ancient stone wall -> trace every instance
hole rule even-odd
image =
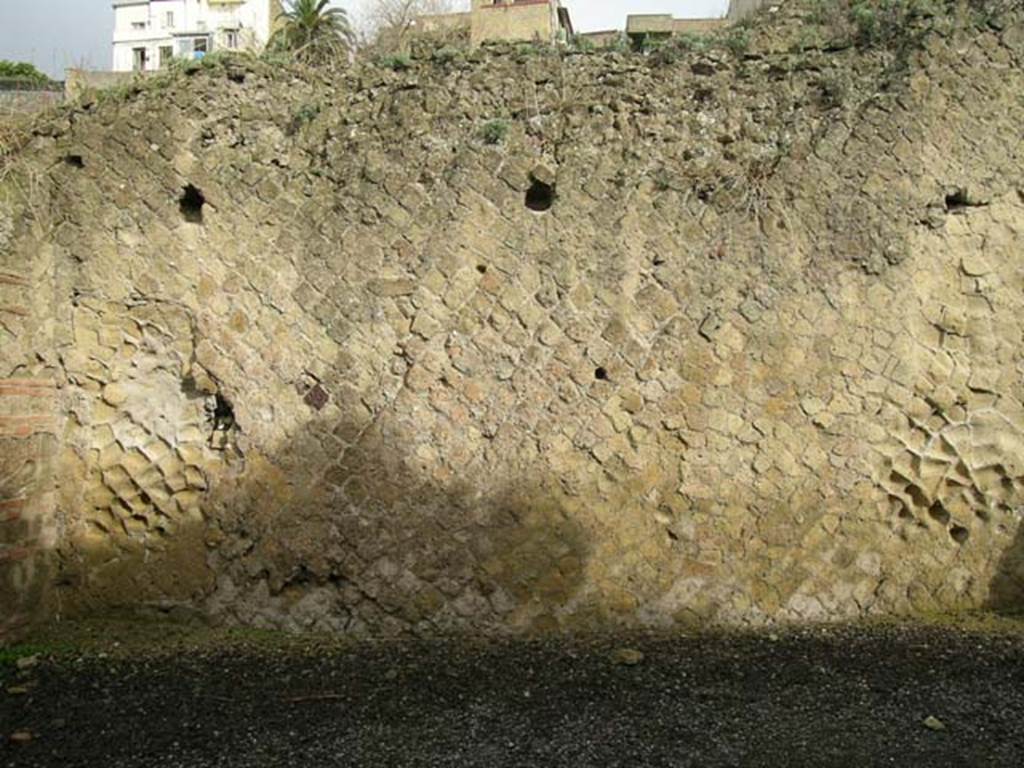
[[[16,474],[34,455],[54,455],[57,492],[10,541],[44,548],[38,570],[7,577],[0,596],[25,603],[28,583],[48,594],[48,612],[74,615],[125,610],[192,611],[239,624],[353,632],[517,631],[833,619],[1015,604],[1022,589],[1019,534],[1024,476],[1022,306],[1024,24],[1015,8],[983,20],[960,15],[907,51],[856,49],[810,39],[796,3],[756,26],[747,53],[540,54],[497,48],[432,59],[427,52],[400,73],[367,65],[330,78],[239,60],[140,84],[135,95],[81,105],[41,132],[21,160],[39,176],[31,194],[8,196],[3,228],[4,303],[37,315],[4,314],[0,405],[21,418],[57,411],[4,456]],[[1,503],[47,493],[3,478]],[[506,137],[483,129],[498,120],[509,127]]]

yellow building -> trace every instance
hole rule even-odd
[[[477,46],[487,42],[504,41],[538,41],[552,44],[569,42],[574,33],[568,9],[563,6],[559,0],[473,0],[471,10],[464,13],[422,16],[417,21],[416,30],[426,33],[451,32],[468,34],[471,45]]]

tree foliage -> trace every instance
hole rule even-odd
[[[418,17],[449,13],[465,8],[465,3],[458,0],[364,0],[362,11],[365,34],[378,53],[385,53],[405,48],[409,37],[415,27]]]
[[[25,62],[15,62],[7,60],[0,60],[0,78],[13,78],[41,84],[45,84],[50,82],[50,78],[40,71],[32,64]]]
[[[278,27],[270,41],[271,50],[288,52],[296,59],[306,64],[321,65],[346,60],[355,47],[355,36],[345,9],[327,7],[331,0],[291,0],[278,18]]]

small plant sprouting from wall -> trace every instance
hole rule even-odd
[[[924,23],[931,25],[948,10],[942,0],[851,0],[849,13],[850,19],[855,27],[857,43],[866,46],[891,45],[907,40],[910,35]]]
[[[394,71],[404,71],[411,68],[412,62],[409,56],[404,54],[396,54],[384,57],[378,60],[379,66]]]
[[[321,108],[319,104],[309,103],[301,106],[295,113],[289,123],[286,131],[288,135],[295,135],[305,126],[313,122],[321,112]]]
[[[594,53],[597,49],[596,44],[591,40],[585,37],[577,36],[573,42],[573,46],[574,50],[580,53]]]
[[[741,58],[746,55],[750,47],[751,42],[750,31],[744,26],[738,25],[728,31],[723,40],[723,44],[726,49],[736,57]]]
[[[710,44],[706,36],[693,33],[684,33],[676,36],[673,40],[673,46],[681,51],[691,52],[689,51],[699,52],[707,50]]]
[[[836,44],[855,45],[862,48],[879,48],[902,49],[919,37],[921,33],[949,21],[955,12],[955,3],[944,0],[809,0],[805,19],[807,23],[818,27]],[[998,14],[1005,7],[1000,0],[971,0],[968,4],[973,12],[986,19]]]
[[[510,129],[510,125],[507,121],[500,119],[493,119],[484,124],[480,129],[479,136],[484,143],[491,145],[497,145],[503,143],[506,139]]]
[[[581,54],[588,54],[602,52],[618,52],[623,53],[630,50],[629,41],[625,33],[622,32],[597,40],[579,34],[575,37],[572,44],[572,50]]]
[[[651,64],[658,66],[670,66],[676,63],[686,54],[706,52],[714,46],[716,38],[693,33],[683,33],[666,40],[644,40],[638,50],[649,54]]]
[[[848,99],[851,89],[851,84],[848,76],[840,72],[834,72],[823,75],[820,81],[821,101],[825,107],[834,108],[842,106]]]
[[[655,190],[659,192],[667,192],[675,189],[676,185],[669,171],[665,168],[661,168],[653,173],[652,178]]]
[[[462,54],[459,49],[451,46],[445,46],[433,52],[432,59],[435,63],[446,64],[451,63],[461,58]]]

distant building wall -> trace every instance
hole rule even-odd
[[[471,44],[478,45],[485,42],[501,40],[518,41],[540,40],[553,43],[557,38],[558,25],[557,3],[546,0],[519,0],[519,2],[496,2],[492,0],[474,0],[472,13]]]
[[[623,37],[623,33],[619,30],[603,30],[576,34],[576,39],[586,41],[597,47],[607,47],[617,44]]]
[[[20,78],[0,79],[0,116],[13,113],[24,114],[40,111],[62,102],[64,97],[59,84],[55,83],[42,86],[25,82]]]
[[[764,4],[764,0],[730,0],[726,15],[719,18],[707,18],[695,19],[685,18],[677,19],[668,14],[634,14],[627,17],[626,32],[634,44],[639,44],[645,41],[663,40],[678,34],[706,34],[740,21],[758,11]]]
[[[432,34],[452,32],[470,31],[472,15],[469,11],[460,13],[436,14],[423,15],[416,19],[415,30],[422,33]]]
[[[730,20],[723,18],[721,19],[673,19],[672,34],[705,34],[729,26]]]
[[[730,22],[736,22],[754,13],[764,5],[764,0],[730,0],[729,8],[727,13],[727,17]]]
[[[728,17],[695,19],[677,19],[668,14],[635,14],[627,17],[626,33],[633,45],[639,47],[652,42],[665,41],[674,36],[692,34],[700,35],[710,33],[730,25],[734,20]]]
[[[111,65],[115,71],[150,71],[163,67],[174,57],[198,57],[210,52],[223,49],[260,50],[268,41],[283,8],[278,0],[128,0],[114,0],[113,60]]]
[[[567,42],[572,35],[572,25],[568,10],[557,0],[473,0],[470,12],[422,15],[417,18],[414,29],[417,34],[442,34],[447,33],[466,34],[471,45],[476,46],[486,42],[499,41],[529,41],[538,40],[551,43]]]

